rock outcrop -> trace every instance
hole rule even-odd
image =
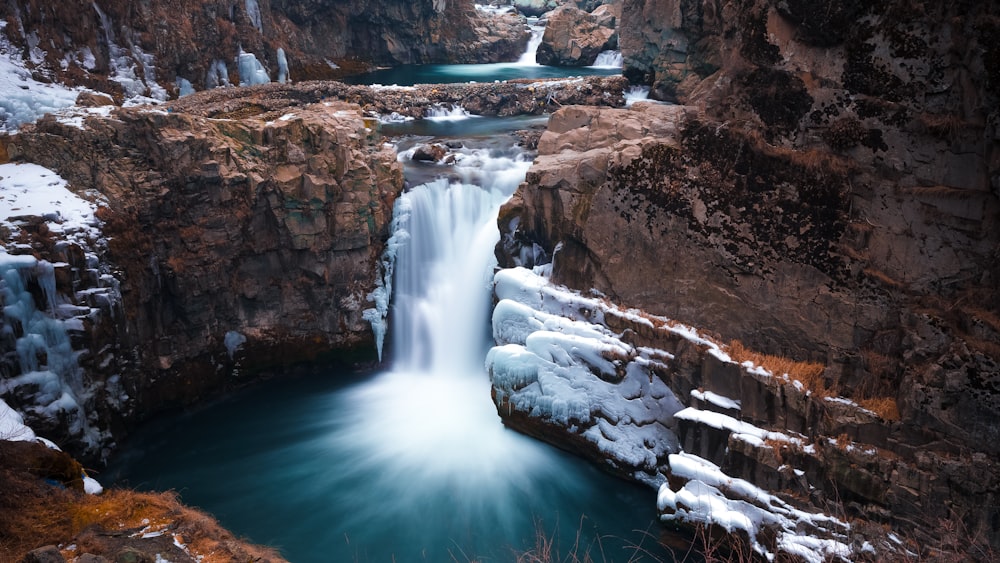
[[[997,468],[987,460],[996,455],[1000,364],[1000,287],[997,254],[1000,243],[1000,144],[995,39],[999,21],[994,4],[940,5],[776,2],[694,3],[653,0],[625,2],[620,30],[627,75],[652,87],[653,97],[682,101],[684,106],[637,104],[630,110],[563,108],[539,142],[539,157],[517,194],[501,213],[500,263],[505,266],[551,263],[553,281],[584,292],[595,290],[617,303],[711,331],[719,342],[737,341],[766,354],[825,364],[815,394],[835,393],[880,410],[888,420],[843,431],[857,451],[877,451],[873,458],[830,455],[816,464],[851,497],[851,510],[925,538],[943,521],[995,546],[1000,543],[995,509],[974,500],[996,496]],[[760,452],[743,452],[728,441],[729,459],[714,460],[755,481],[767,480]],[[722,390],[698,384],[748,406],[761,392],[751,385]],[[812,433],[837,441],[805,405],[797,408]],[[788,418],[761,424],[769,431],[785,431]],[[952,499],[947,511],[929,509],[946,497]],[[697,449],[692,427],[681,441]],[[758,420],[744,408],[736,420]],[[710,440],[716,446],[728,442],[722,434]]]
[[[403,186],[402,171],[392,148],[384,145],[356,104],[329,101],[265,110],[266,103],[243,91],[240,111],[208,118],[169,109],[117,109],[110,117],[88,116],[76,123],[50,115],[8,140],[11,158],[35,162],[58,172],[77,192],[98,192],[104,201],[98,212],[107,248],[96,257],[116,287],[121,300],[82,320],[73,339],[84,352],[79,358],[89,422],[118,436],[122,425],[173,404],[186,404],[248,380],[261,369],[312,357],[330,350],[374,350],[370,327],[362,318],[368,293],[372,291],[394,201]],[[62,265],[54,286],[59,299],[84,306],[91,292],[78,281],[97,265],[59,259],[73,247],[39,232],[28,249],[39,258]],[[51,428],[66,421],[42,419],[28,422],[49,436],[65,438],[65,429]],[[84,453],[90,459],[109,443],[90,444]]]
[[[592,66],[601,52],[618,49],[618,37],[616,29],[616,22],[619,14],[615,11],[620,5],[602,5],[591,14],[572,5],[566,4],[548,14],[546,28],[536,54],[536,59],[539,64],[555,66]]]
[[[227,84],[254,84],[263,80],[332,78],[382,65],[448,62],[461,63],[492,62],[517,59],[527,42],[528,33],[520,16],[478,11],[470,0],[376,2],[372,1],[331,2],[271,0],[161,1],[139,3],[110,0],[95,2],[72,0],[53,4],[32,0],[15,0],[0,6],[0,18],[6,23],[2,31],[24,54],[38,74],[72,85],[82,85],[122,97],[144,95],[160,98]]]

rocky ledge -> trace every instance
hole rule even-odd
[[[331,350],[374,350],[370,328],[362,316],[372,289],[394,202],[404,183],[394,149],[385,146],[357,105],[330,100],[267,112],[209,118],[168,108],[97,109],[46,117],[4,141],[11,160],[36,162],[59,175],[71,190],[94,201],[93,230],[86,241],[60,238],[64,216],[13,218],[5,244],[8,254],[26,258],[5,260],[8,275],[23,280],[29,309],[56,320],[74,352],[56,353],[52,338],[32,336],[32,326],[6,315],[7,339],[41,343],[32,353],[14,354],[25,347],[9,342],[4,395],[11,405],[29,414],[32,427],[91,459],[110,446],[126,425],[170,405],[185,404],[242,383],[271,366],[306,359]],[[39,386],[40,377],[25,375],[30,369],[67,391],[75,404],[73,415],[48,416],[66,401]]]
[[[8,343],[0,395],[28,416],[30,424],[89,462],[104,455],[131,424],[166,407],[191,403],[265,375],[270,368],[332,352],[352,362],[375,360],[369,296],[378,285],[379,265],[395,198],[403,188],[402,167],[379,133],[380,123],[457,107],[483,115],[537,114],[575,103],[622,105],[625,80],[619,77],[387,88],[316,82],[215,89],[157,106],[118,108],[100,96],[82,94],[80,106],[45,118],[0,141],[7,159],[42,166],[36,182],[66,186],[51,201],[73,201],[85,211],[78,221],[56,208],[12,214],[5,225],[1,265],[10,277],[5,304],[20,303],[3,317]],[[13,191],[29,165],[3,172]]]
[[[607,458],[616,472],[661,485],[661,504],[668,520],[698,523],[705,511],[690,503],[745,502],[746,486],[719,485],[731,477],[778,494],[789,504],[856,519],[872,530],[884,524],[932,551],[994,549],[1000,538],[994,525],[1000,473],[995,463],[1000,327],[994,320],[997,196],[979,188],[922,189],[825,151],[789,149],[712,119],[700,108],[639,102],[627,109],[565,108],[554,114],[538,145],[539,155],[517,193],[501,211],[498,256],[501,266],[533,268],[588,298],[587,302],[538,294],[537,283],[498,283],[494,334],[499,346],[490,356],[498,411],[508,424],[597,460]],[[775,553],[774,535],[746,532],[761,550]],[[842,531],[830,530],[828,537],[846,545],[856,543]],[[897,279],[886,273],[902,269],[922,275]],[[968,273],[961,283],[949,282],[957,269]],[[910,230],[897,230],[901,208]],[[866,549],[862,539],[853,552],[859,558]],[[941,258],[961,254],[959,263]],[[940,538],[943,525],[954,532]]]

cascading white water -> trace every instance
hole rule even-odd
[[[543,39],[544,30],[544,26],[534,25],[530,25],[531,35],[525,51],[515,64],[521,66],[539,66],[536,59],[536,52]]]
[[[619,51],[610,50],[599,53],[592,67],[603,68],[623,68],[623,54]]]

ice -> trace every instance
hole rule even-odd
[[[600,323],[605,313],[601,302],[549,284],[546,279],[523,267],[498,271],[494,277],[496,295],[499,300],[493,313],[493,335],[497,345],[488,354],[487,363],[499,404],[560,425],[578,427],[582,436],[608,455],[613,465],[637,468],[636,478],[656,484],[662,479],[659,470],[661,459],[680,448],[677,439],[671,429],[673,414],[684,408],[663,381],[651,373],[667,356],[648,349],[637,349],[621,341],[617,335]]]
[[[252,25],[256,28],[258,32],[262,32],[262,18],[259,6],[257,0],[245,0],[245,5],[248,17]]]
[[[127,98],[142,97],[148,97],[157,101],[166,100],[167,96],[166,90],[157,83],[153,55],[143,52],[137,42],[132,40],[133,33],[127,28],[123,27],[123,38],[128,48],[121,46],[117,41],[112,20],[94,2],[93,6],[99,18],[101,30],[101,37],[108,49],[110,70],[110,79],[120,84]],[[136,61],[141,68],[141,77],[137,72]]]
[[[21,125],[35,121],[45,114],[73,105],[80,90],[68,88],[60,84],[40,82],[32,78],[32,74],[25,66],[22,53],[9,42],[5,33],[0,32],[0,131],[12,132],[17,130]]]
[[[179,76],[178,76],[175,83],[176,87],[178,91],[178,97],[189,95],[195,92],[195,90],[191,82],[188,80]]]
[[[240,79],[240,86],[248,86],[269,83],[270,79],[266,71],[254,54],[241,51],[238,57],[238,68]]]
[[[276,55],[278,67],[278,74],[277,81],[280,83],[290,82],[289,72],[287,58],[284,49],[279,47],[276,52]]]
[[[211,89],[230,85],[228,70],[225,61],[216,58],[209,66],[205,79],[206,89]]]
[[[231,360],[233,359],[235,354],[247,341],[246,336],[236,331],[229,331],[225,334],[224,341],[224,345]]]
[[[798,555],[810,563],[826,561],[833,557],[849,559],[852,551],[845,541],[849,525],[829,515],[802,511],[746,481],[728,476],[715,464],[691,454],[680,453],[669,455],[670,472],[676,478],[688,480],[676,491],[667,482],[660,486],[657,498],[657,507],[665,521],[678,520],[690,523],[719,525],[730,532],[744,530],[751,540],[754,550],[770,559],[775,556],[756,538],[764,526],[778,531],[777,544],[780,550]],[[823,538],[798,534],[804,526],[824,529],[830,537]]]

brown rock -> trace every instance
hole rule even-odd
[[[114,104],[114,101],[111,96],[99,93],[87,91],[83,91],[77,96],[76,105],[82,107],[100,107]]]
[[[33,550],[27,554],[21,559],[20,563],[64,563],[65,559],[56,546],[51,545]]]
[[[583,66],[592,65],[600,52],[617,48],[617,34],[615,30],[615,18],[606,8],[593,15],[567,4],[560,7],[550,13],[542,41],[536,54],[536,59],[539,64],[557,66]]]

